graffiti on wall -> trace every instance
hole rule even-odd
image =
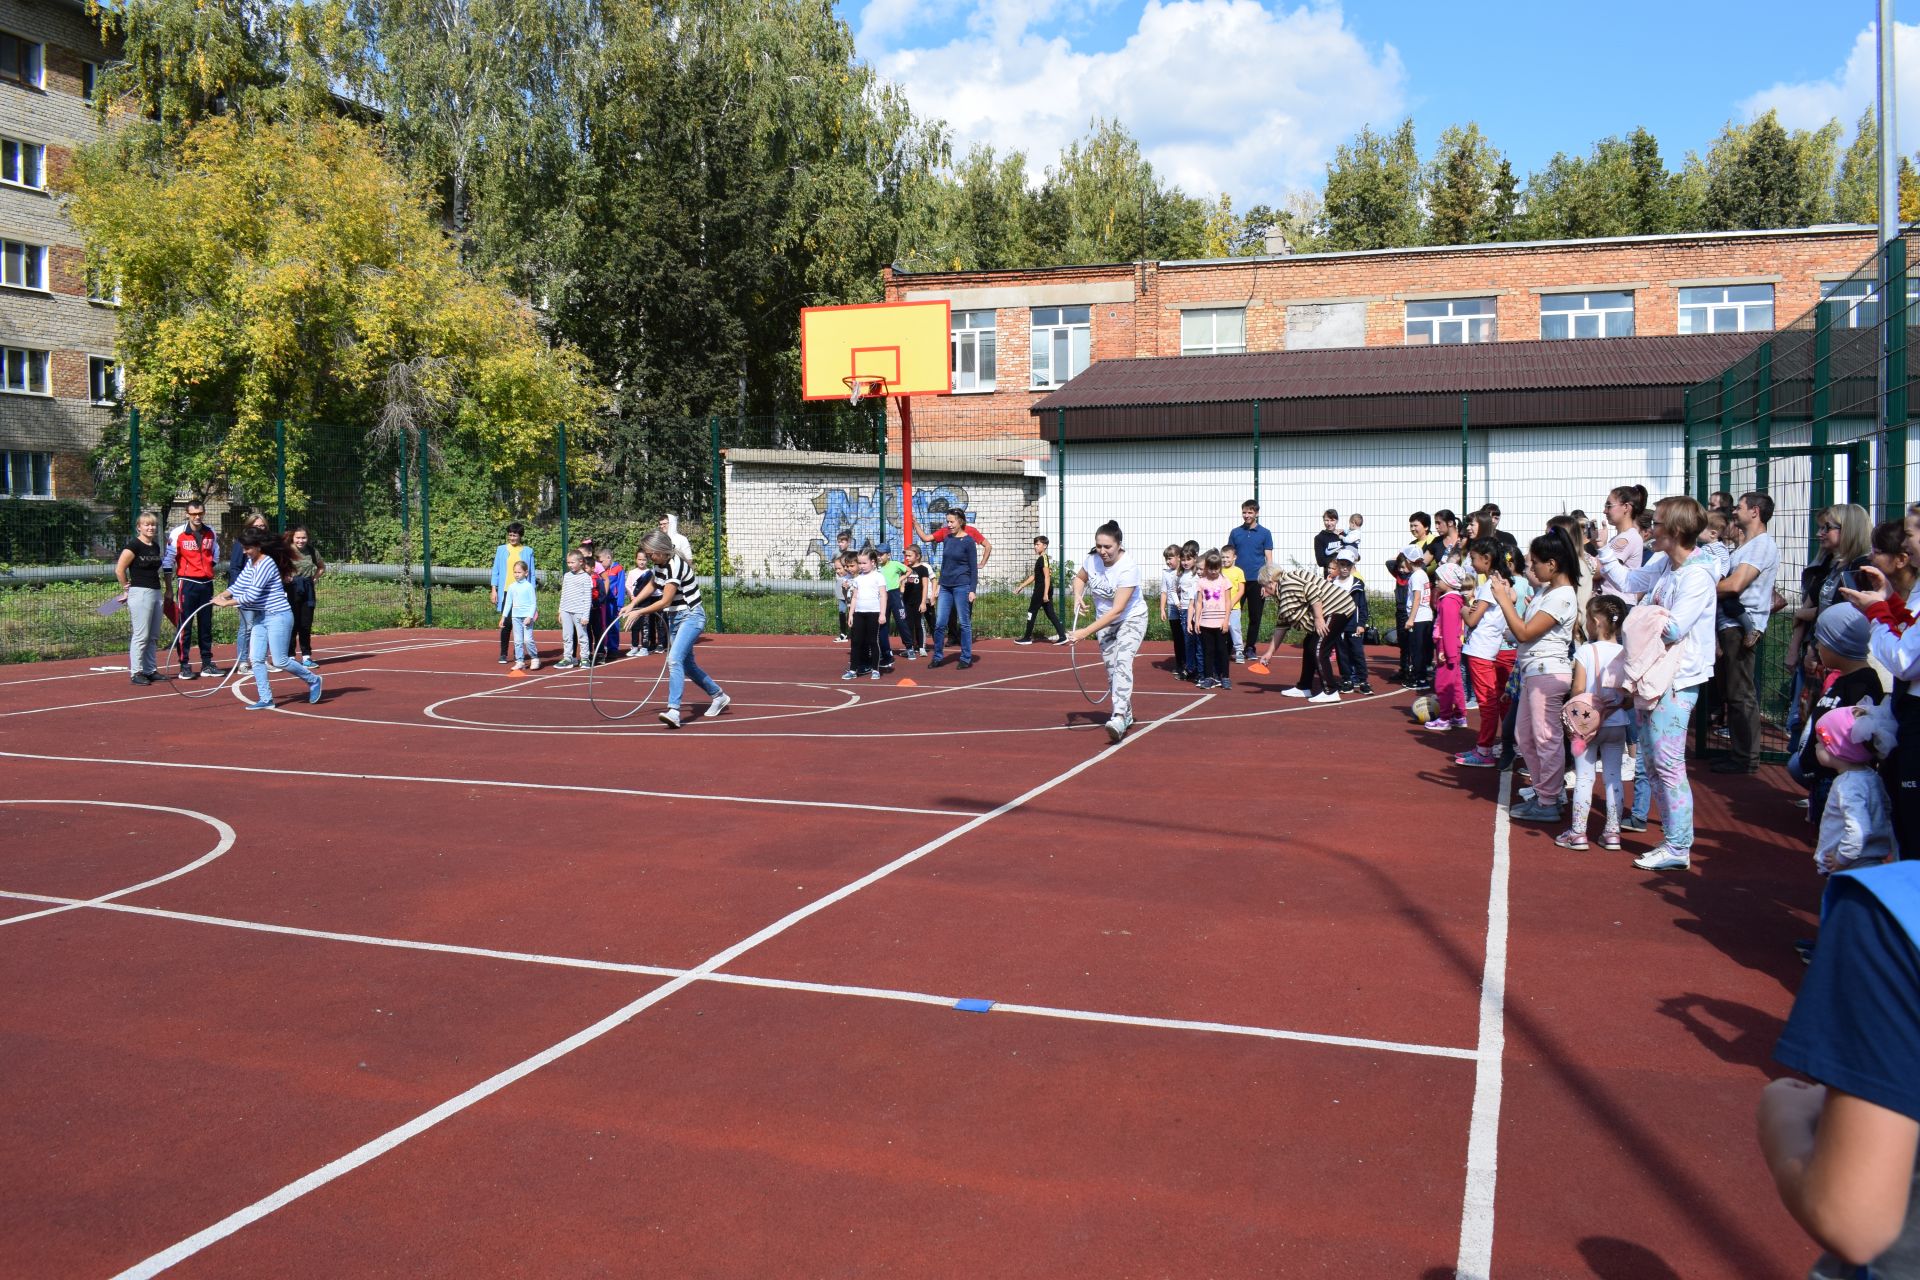
[[[871,545],[899,552],[905,548],[904,533],[898,517],[898,490],[889,486],[888,527],[881,529],[879,506],[874,491],[857,488],[825,488],[814,496],[811,503],[820,516],[820,523],[809,550],[824,561],[835,549],[840,531],[851,530],[854,547]],[[968,496],[964,485],[938,484],[913,491],[915,542],[925,553],[928,548],[924,534],[944,521],[946,512],[953,508],[966,509]]]

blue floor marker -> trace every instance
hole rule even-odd
[[[974,999],[968,998],[956,1001],[954,1008],[961,1011],[976,1012],[989,1012],[993,1006],[994,1002],[990,1000]]]

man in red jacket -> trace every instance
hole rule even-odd
[[[196,632],[204,673],[217,677],[225,674],[214,663],[212,610],[201,608],[214,598],[214,578],[218,557],[217,537],[204,520],[204,503],[191,499],[186,506],[187,521],[169,532],[163,551],[162,570],[178,582],[178,610],[182,623],[199,609],[193,628],[182,627],[177,642],[182,679],[194,679],[199,674],[190,663],[191,636]]]

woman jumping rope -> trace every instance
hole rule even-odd
[[[269,657],[275,666],[302,679],[308,685],[308,703],[318,703],[322,689],[322,679],[290,656],[290,644],[294,628],[294,614],[285,585],[292,572],[292,554],[285,539],[261,528],[247,528],[239,537],[247,565],[232,582],[229,590],[213,599],[215,607],[238,607],[250,612],[250,657],[258,696],[248,710],[270,709],[274,706],[269,683]]]
[[[1108,674],[1114,715],[1104,725],[1111,741],[1118,744],[1132,724],[1133,663],[1147,631],[1149,614],[1139,569],[1123,548],[1121,527],[1111,519],[1097,529],[1093,551],[1085,560],[1072,581],[1075,619],[1083,612],[1085,593],[1091,587],[1098,614],[1091,623],[1067,633],[1073,643],[1096,633]]]
[[[672,537],[663,529],[649,534],[641,543],[641,550],[655,567],[655,579],[662,593],[644,606],[630,603],[618,616],[619,626],[627,626],[636,618],[657,613],[666,615],[668,630],[667,654],[668,706],[658,717],[662,723],[675,730],[681,726],[680,705],[686,677],[690,676],[711,698],[704,714],[708,719],[721,715],[731,699],[697,663],[692,650],[706,623],[700,590],[691,562],[679,554]]]

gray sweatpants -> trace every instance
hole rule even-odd
[[[1097,633],[1103,660],[1108,672],[1114,716],[1129,723],[1133,719],[1131,703],[1134,684],[1133,664],[1146,635],[1148,620],[1144,614],[1125,618]]]
[[[127,591],[127,606],[132,628],[129,652],[129,674],[153,673],[157,666],[157,641],[164,620],[163,593],[155,588],[129,587]]]
[[[592,660],[591,647],[594,640],[589,636],[587,614],[563,610],[559,613],[562,636],[562,661],[578,661],[584,665]],[[576,655],[576,636],[577,640],[577,660]]]

